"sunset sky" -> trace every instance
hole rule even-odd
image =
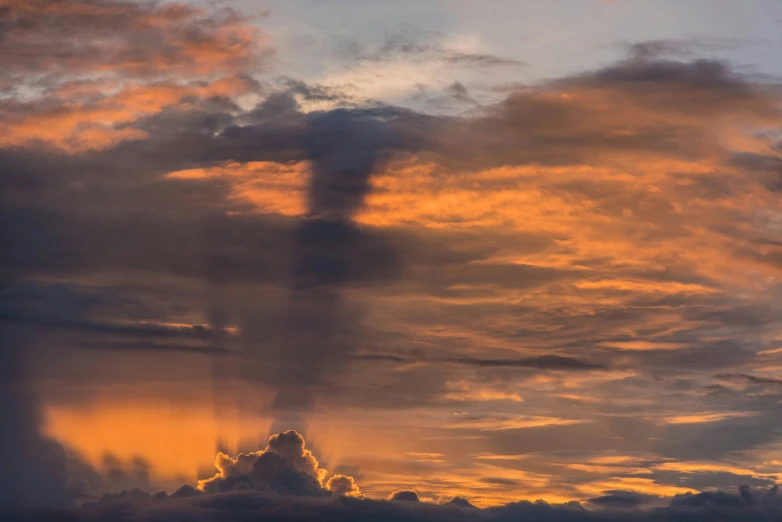
[[[195,487],[187,502],[250,487],[257,495],[350,496],[391,511],[412,491],[422,503],[442,504],[458,496],[500,520],[515,502],[539,500],[614,516],[617,509],[674,510],[728,505],[761,516],[782,516],[774,485],[782,478],[782,33],[780,0],[223,0],[0,0],[0,506],[19,500],[99,515],[72,505],[137,488],[151,494]],[[154,504],[161,511],[186,506],[181,499]],[[271,458],[281,459],[268,477],[257,470]],[[306,499],[287,509],[326,510]]]

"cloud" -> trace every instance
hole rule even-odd
[[[2,330],[2,342],[0,346],[0,414],[7,424],[0,437],[0,458],[4,464],[0,467],[0,508],[11,505],[38,504],[58,505],[66,503],[69,499],[70,479],[67,468],[67,456],[64,448],[55,441],[40,434],[40,409],[27,374],[29,343],[23,330],[6,326]]]
[[[652,504],[661,500],[660,498],[655,496],[639,493],[632,491],[606,491],[604,495],[590,499],[587,502],[594,507],[606,509],[638,509],[643,507],[648,504]]]
[[[397,31],[386,35],[384,42],[378,49],[356,55],[356,47],[345,46],[345,50],[352,51],[347,54],[352,60],[376,62],[404,58],[420,58],[436,61],[440,61],[453,66],[484,67],[502,67],[526,65],[517,60],[496,56],[492,54],[468,51],[458,42],[449,42],[441,33],[423,30],[412,25],[405,25]]]
[[[42,80],[46,87],[46,78],[86,76],[96,71],[140,77],[168,76],[172,74],[211,74],[248,67],[257,56],[260,32],[246,24],[240,13],[224,8],[213,13],[182,3],[171,2],[163,4],[145,1],[131,1],[75,0],[66,4],[52,0],[12,1],[6,4],[2,13],[4,36],[0,44],[3,88],[9,89],[13,81]]]
[[[607,366],[597,363],[589,362],[570,357],[554,355],[545,355],[537,357],[514,360],[467,358],[417,358],[393,355],[375,354],[357,354],[356,358],[367,360],[385,361],[403,364],[418,363],[427,363],[434,364],[441,363],[488,368],[533,368],[543,370],[593,370],[606,369]]]
[[[658,59],[675,56],[681,57],[694,55],[698,51],[726,48],[736,46],[739,42],[735,40],[718,38],[686,38],[682,39],[664,39],[650,40],[628,44],[627,49],[631,57],[636,60],[649,59]]]
[[[746,374],[738,374],[724,373],[722,374],[718,374],[718,377],[723,379],[743,381],[750,384],[763,385],[778,385],[782,384],[782,379],[778,379]]]
[[[307,411],[312,409],[316,389],[344,369],[347,355],[354,351],[356,320],[348,314],[339,314],[343,300],[340,287],[352,279],[351,268],[357,266],[361,271],[361,252],[368,250],[361,243],[363,236],[353,222],[354,215],[363,204],[370,187],[370,178],[382,160],[396,149],[405,149],[421,146],[396,130],[396,121],[408,119],[406,112],[386,108],[363,110],[339,109],[308,114],[300,143],[311,166],[307,195],[307,212],[294,234],[291,275],[292,287],[284,346],[280,353],[276,384],[279,388],[273,407],[283,411]],[[386,261],[372,255],[368,260],[372,267],[394,262],[394,252],[386,251]]]
[[[139,119],[177,105],[222,100],[223,105],[231,105],[228,98],[255,90],[259,85],[245,73],[262,67],[269,51],[259,30],[248,22],[247,16],[227,8],[208,10],[177,2],[78,0],[65,3],[52,0],[13,1],[5,5],[0,17],[4,35],[0,43],[0,91],[9,95],[0,101],[0,114],[3,118],[1,145],[5,147],[27,146],[38,147],[47,146],[71,152],[106,148],[124,140],[143,139],[147,134],[134,125]]]
[[[774,379],[779,291],[778,137],[779,88],[721,62],[665,58],[654,49],[599,69],[532,85],[516,85],[499,104],[484,103],[469,83],[453,84],[449,95],[481,101],[470,114],[436,116],[364,100],[335,86],[253,77],[266,60],[264,38],[236,14],[169,4],[96,2],[12,3],[4,70],[25,78],[25,92],[13,92],[1,104],[7,132],[1,146],[0,264],[10,283],[2,288],[2,327],[16,329],[32,361],[23,382],[33,387],[37,364],[99,395],[116,358],[66,349],[79,346],[127,352],[126,378],[149,382],[146,366],[165,374],[162,354],[241,352],[220,376],[221,381],[281,389],[279,406],[308,409],[314,394],[327,411],[354,407],[410,419],[405,438],[424,422],[422,409],[452,407],[455,388],[469,419],[483,396],[498,412],[443,436],[450,441],[443,460],[453,467],[458,455],[495,451],[541,453],[546,472],[501,478],[562,498],[596,498],[623,485],[593,485],[617,478],[615,467],[573,469],[554,463],[561,452],[649,451],[662,460],[723,459],[735,452],[756,452],[778,440],[779,416]],[[388,59],[490,64],[478,47],[416,38],[390,42]],[[321,492],[311,473],[286,472],[270,489]],[[36,419],[23,422],[8,454],[40,428]],[[648,488],[680,487],[681,470],[668,472]],[[267,405],[252,393],[229,402],[264,412]],[[38,399],[7,399],[16,409],[39,411]],[[696,486],[722,485],[729,476],[700,474]],[[492,501],[506,500],[499,484],[480,483]],[[33,60],[20,60],[38,41],[44,44]],[[51,62],[61,40],[64,68]],[[373,493],[378,482],[361,482],[362,493]],[[710,395],[716,380],[731,393]],[[333,482],[338,491],[354,491],[344,480]],[[74,396],[53,386],[55,399]],[[191,373],[212,359],[198,357]]]
[[[329,478],[326,484],[326,488],[335,496],[361,496],[360,490],[353,477],[339,474],[336,474]]]
[[[457,496],[446,502],[446,505],[453,505],[462,508],[475,508],[467,499]]]
[[[241,452],[235,459],[223,453],[218,454],[215,463],[218,472],[214,477],[199,481],[198,489],[207,493],[212,493],[242,489],[253,489],[297,496],[322,496],[332,494],[339,496],[356,496],[360,494],[358,487],[352,477],[341,475],[334,475],[323,485],[328,472],[318,466],[318,462],[309,450],[305,449],[305,442],[303,437],[294,431],[288,431],[271,436],[265,449],[260,451],[246,454]]]
[[[167,500],[159,499],[152,500],[141,494],[131,492],[116,499],[108,499],[96,504],[86,504],[79,509],[64,511],[39,510],[27,512],[8,512],[4,514],[6,521],[31,520],[30,516],[36,516],[38,520],[57,520],[63,517],[76,521],[87,520],[98,521],[113,520],[121,513],[133,516],[135,520],[178,520],[186,518],[196,521],[207,520],[248,520],[261,518],[265,520],[374,520],[461,521],[484,520],[492,522],[503,522],[520,519],[538,522],[560,521],[579,522],[584,521],[603,522],[620,521],[659,522],[672,520],[735,521],[759,522],[774,520],[780,510],[775,488],[760,491],[744,488],[737,494],[721,491],[673,497],[668,506],[647,510],[618,511],[611,510],[597,511],[587,510],[577,503],[554,505],[541,501],[512,503],[492,508],[468,509],[451,503],[437,504],[426,502],[401,502],[344,497],[334,498],[309,498],[278,496],[262,492],[240,491]]]
[[[388,500],[395,501],[420,502],[418,495],[415,491],[403,490],[398,490],[389,495]]]

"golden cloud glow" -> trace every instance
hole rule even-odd
[[[231,161],[215,167],[182,170],[169,173],[167,177],[171,179],[191,180],[224,179],[230,183],[232,198],[251,203],[261,212],[277,213],[282,215],[291,216],[303,215],[306,211],[305,190],[310,167],[304,162],[285,164],[270,162],[258,162],[240,163]]]
[[[716,422],[727,419],[734,418],[740,418],[751,417],[758,414],[755,412],[718,412],[710,413],[703,413],[671,416],[663,419],[666,424],[692,424]]]

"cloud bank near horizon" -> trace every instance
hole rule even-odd
[[[543,522],[551,520],[593,521],[630,520],[648,521],[667,520],[736,520],[759,521],[776,519],[782,511],[782,500],[778,496],[778,487],[762,488],[741,487],[734,493],[716,490],[697,493],[687,493],[664,498],[627,491],[608,491],[605,495],[579,503],[551,504],[541,500],[534,502],[524,501],[480,509],[462,497],[440,498],[435,502],[422,502],[415,490],[397,490],[384,500],[365,498],[352,477],[330,473],[319,465],[299,433],[288,431],[271,436],[265,450],[231,457],[219,452],[215,462],[216,476],[199,482],[198,489],[186,484],[169,495],[164,492],[152,494],[137,488],[103,496],[97,501],[89,500],[78,507],[64,508],[31,507],[21,498],[0,508],[5,520],[116,520],[116,516],[131,517],[135,520],[256,520],[260,517],[264,520],[480,520],[499,521],[523,519]],[[89,499],[90,495],[84,490],[74,498]]]

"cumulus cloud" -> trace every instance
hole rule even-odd
[[[212,493],[242,489],[253,489],[297,496],[322,496],[332,494],[339,496],[359,496],[359,489],[352,477],[341,475],[334,475],[324,484],[328,471],[320,467],[310,450],[306,449],[304,438],[296,432],[291,430],[273,435],[269,438],[266,448],[257,452],[241,453],[234,458],[219,452],[215,460],[216,476],[199,481],[198,489],[207,493]]]
[[[388,500],[395,501],[420,502],[420,500],[417,493],[415,491],[407,490],[399,490],[395,491],[389,495]]]
[[[339,474],[336,474],[329,478],[326,484],[326,488],[335,496],[361,496],[360,490],[353,477]]]

